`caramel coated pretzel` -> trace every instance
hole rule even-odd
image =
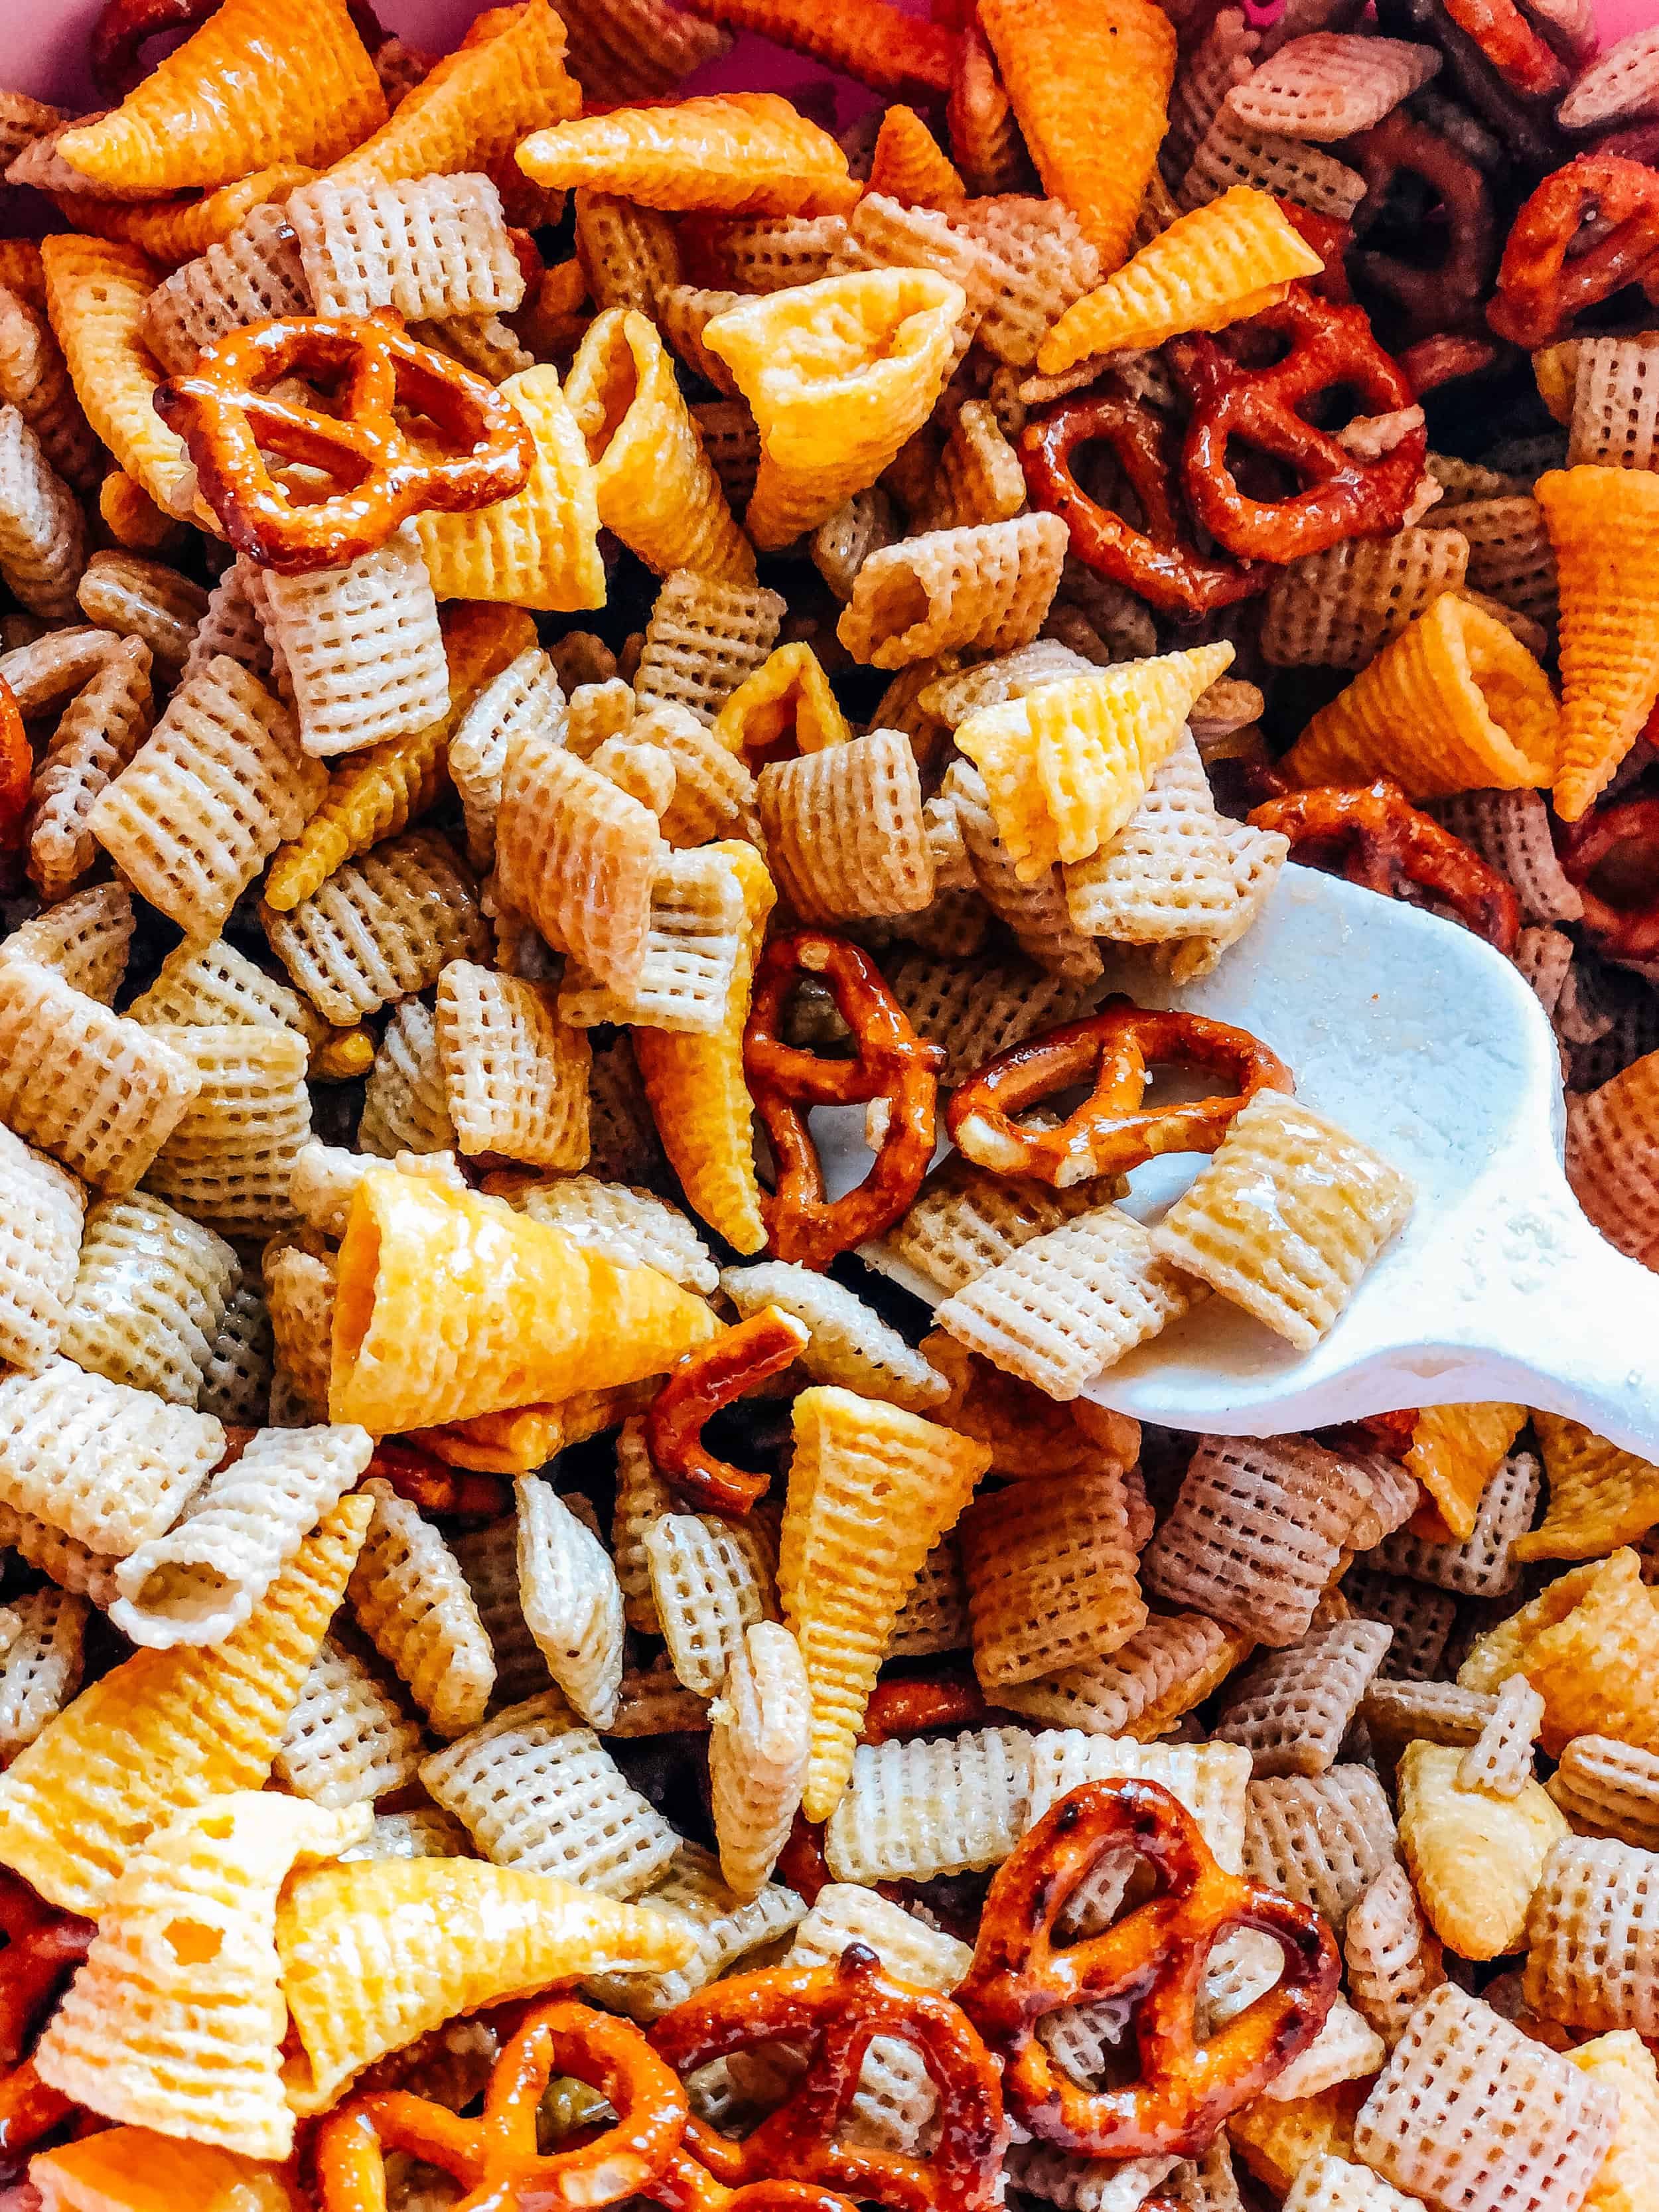
[[[1440,0],[1449,19],[1478,46],[1485,58],[1512,91],[1525,98],[1554,99],[1565,90],[1571,73],[1543,38],[1528,22],[1512,0]]]
[[[1398,365],[1419,398],[1442,386],[1495,368],[1507,349],[1488,340],[1467,335],[1437,333],[1411,344],[1396,356]]]
[[[1168,1791],[1148,1780],[1089,1782],[1058,1801],[1029,1832],[994,1878],[985,1903],[975,1955],[957,1998],[1000,2059],[1010,2112],[1035,2136],[1076,2154],[1111,2159],[1202,2153],[1228,2116],[1259,2094],[1319,2033],[1335,1996],[1341,1966],[1331,1933],[1311,1909],[1220,1869],[1190,1813]],[[1092,2089],[1072,2080],[1035,2032],[1041,2018],[1063,2007],[1108,2002],[1128,2007],[1139,2061],[1139,2079],[1120,2088]],[[1239,1927],[1258,1929],[1279,1942],[1285,1960],[1283,1978],[1205,2042],[1199,2041],[1196,2018],[1205,1968],[1216,1940]],[[1101,1935],[1057,1947],[1054,1927],[1080,1885],[1110,1853],[1130,1846],[1152,1867],[1155,1894]]]
[[[456,1469],[420,1447],[404,1441],[384,1440],[376,1445],[363,1480],[376,1476],[388,1482],[399,1497],[434,1516],[494,1519],[512,1510],[508,1486],[494,1475]]]
[[[1659,849],[1659,798],[1638,798],[1596,809],[1571,828],[1559,853],[1563,871],[1582,892],[1584,923],[1600,952],[1613,959],[1646,962],[1659,957],[1659,886],[1642,902],[1617,906],[1589,888],[1589,879],[1613,853],[1626,844],[1639,844]]]
[[[1398,367],[1376,343],[1364,312],[1320,300],[1296,283],[1283,300],[1262,310],[1240,329],[1288,336],[1291,349],[1272,366],[1248,368],[1208,333],[1194,333],[1171,342],[1168,357],[1194,404],[1182,457],[1182,479],[1191,512],[1220,544],[1240,558],[1286,563],[1356,536],[1383,536],[1400,527],[1423,474],[1427,452],[1426,429],[1419,424],[1386,454],[1372,461],[1357,458],[1335,436],[1304,421],[1301,408],[1334,386],[1351,387],[1379,415],[1413,406],[1415,395]],[[1237,438],[1287,464],[1308,487],[1282,500],[1256,500],[1242,489],[1229,461],[1229,443]]]
[[[1066,521],[1073,551],[1085,564],[1167,614],[1196,616],[1212,612],[1266,590],[1272,571],[1262,564],[1202,555],[1177,501],[1177,434],[1173,425],[1141,404],[1121,394],[1098,393],[1057,403],[1030,420],[1020,437],[1020,456],[1032,505]],[[1081,447],[1102,441],[1110,446],[1142,512],[1144,527],[1138,529],[1083,491],[1072,469],[1073,458]]]
[[[715,1413],[787,1370],[799,1355],[805,1334],[775,1309],[767,1308],[680,1357],[645,1415],[645,1439],[652,1464],[661,1475],[700,1507],[728,1516],[745,1515],[767,1488],[767,1476],[747,1472],[715,1455],[702,1442],[702,1430]]]
[[[262,565],[289,575],[337,567],[380,545],[408,517],[424,509],[455,512],[486,507],[523,489],[533,457],[529,432],[511,404],[487,380],[405,334],[395,319],[378,315],[340,321],[297,316],[266,320],[228,334],[203,350],[192,372],[161,383],[154,394],[155,410],[185,441],[204,500],[235,548]],[[337,480],[343,488],[310,504],[295,504],[267,465],[262,448]],[[274,393],[264,387],[294,373],[340,380],[333,414]],[[450,450],[416,442],[398,411],[426,416]]]
[[[993,2212],[1006,2136],[994,2062],[968,2018],[950,1998],[884,1978],[872,1949],[850,1944],[834,1966],[810,1970],[783,1967],[732,1977],[711,1984],[664,2015],[649,2031],[651,2047],[683,2076],[730,2053],[772,2039],[800,2043],[808,2050],[805,2074],[787,2099],[739,2142],[691,2116],[686,2125],[684,2151],[717,2179],[734,2187],[773,2179],[835,2189],[896,2212]],[[866,2053],[877,2036],[908,2044],[922,2061],[939,2098],[937,2144],[925,2158],[836,2140],[858,2089]]]
[[[946,1123],[952,1140],[967,1158],[1000,1175],[1035,1179],[1057,1188],[1128,1171],[1159,1153],[1216,1151],[1237,1113],[1264,1086],[1292,1092],[1292,1073],[1271,1049],[1247,1031],[1185,1012],[1136,1008],[1127,998],[1114,997],[1096,1015],[1035,1036],[998,1055],[963,1081],[951,1100]],[[1219,1068],[1237,1087],[1229,1096],[1141,1110],[1146,1066],[1154,1061]],[[1054,1128],[1024,1127],[1012,1118],[1044,1097],[1081,1083],[1094,1075],[1092,1095]]]
[[[1352,141],[1346,155],[1365,177],[1368,189],[1358,215],[1381,210],[1394,179],[1402,172],[1421,179],[1438,198],[1445,213],[1448,245],[1443,258],[1431,266],[1362,246],[1357,269],[1406,317],[1405,338],[1415,340],[1472,325],[1478,328],[1498,252],[1496,219],[1489,183],[1479,166],[1440,133],[1397,111]]]
[[[1427,890],[1452,908],[1464,925],[1507,956],[1514,948],[1520,927],[1519,902],[1510,884],[1474,850],[1407,800],[1400,787],[1383,778],[1370,785],[1315,787],[1270,799],[1250,814],[1251,825],[1285,835],[1293,851],[1310,844],[1338,848],[1346,879],[1389,896],[1397,896],[1405,884]]]
[[[822,1270],[838,1254],[886,1231],[909,1206],[933,1158],[938,1074],[945,1060],[942,1048],[919,1037],[872,960],[848,940],[805,929],[772,940],[758,964],[744,1045],[745,1077],[770,1144],[776,1171],[775,1190],[762,1200],[771,1248],[778,1257]],[[822,1168],[804,1107],[868,1103],[880,1099],[886,1103],[886,1124],[871,1167],[861,1183],[833,1202],[825,1199]],[[855,1057],[829,1060],[785,1042],[779,1030],[788,995],[802,974],[823,978],[854,1038]]]
[[[29,2056],[34,2028],[67,1971],[82,1961],[95,1930],[95,1923],[52,1908],[17,1875],[0,1869],[0,1929],[7,1938],[0,1956],[0,2166],[17,2160],[81,2108],[40,2079]]]
[[[873,1745],[907,1739],[935,1729],[962,1726],[980,1727],[998,1723],[1005,1717],[988,1706],[977,1682],[969,1674],[944,1677],[888,1679],[876,1683],[866,1705],[858,1740]]]
[[[322,2212],[384,2212],[384,2153],[399,2148],[444,2170],[466,2191],[454,2212],[571,2212],[617,2202],[650,2186],[678,2151],[689,2111],[682,2084],[629,2022],[570,2001],[558,1999],[531,2013],[495,2062],[479,2119],[466,2119],[431,2101],[403,2091],[369,2092],[349,2100],[325,2120],[315,2143],[318,2181]],[[572,2075],[604,2096],[618,2118],[574,2146],[542,2155],[538,2150],[537,2110],[549,2081],[556,2073]]]
[[[1544,179],[1519,210],[1510,231],[1486,319],[1493,331],[1530,349],[1567,334],[1578,316],[1633,282],[1651,289],[1659,280],[1659,171],[1612,154],[1582,154]],[[1583,252],[1568,258],[1568,250],[1588,217],[1611,227]]]
[[[22,842],[33,770],[33,757],[22,716],[11,686],[0,678],[0,854],[15,850]]]

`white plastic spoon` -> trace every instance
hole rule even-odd
[[[1567,1415],[1622,1446],[1659,1462],[1659,1278],[1618,1253],[1583,1217],[1562,1172],[1563,1102],[1557,1045],[1538,1001],[1510,963],[1460,926],[1294,864],[1285,867],[1259,922],[1201,982],[1171,988],[1138,955],[1109,956],[1108,985],[1144,1005],[1179,1007],[1247,1029],[1267,1042],[1293,1070],[1299,1095],[1412,1176],[1418,1193],[1413,1218],[1364,1280],[1348,1309],[1315,1350],[1301,1355],[1226,1300],[1214,1297],[1099,1376],[1085,1395],[1115,1410],[1178,1429],[1250,1436],[1304,1430],[1419,1404],[1506,1400]],[[832,1193],[863,1176],[862,1109],[829,1109],[813,1116]],[[1204,1164],[1188,1155],[1152,1161],[1131,1177],[1130,1210],[1155,1219]],[[939,1294],[875,1245],[860,1255],[933,1304]]]

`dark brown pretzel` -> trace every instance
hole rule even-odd
[[[817,931],[802,931],[773,939],[758,964],[744,1045],[745,1077],[770,1144],[776,1172],[775,1190],[762,1200],[772,1249],[778,1257],[822,1270],[839,1253],[881,1233],[908,1210],[933,1159],[939,1072],[945,1061],[943,1048],[918,1036],[873,963],[851,942]],[[822,1170],[804,1109],[814,1105],[865,1103],[879,1099],[887,1104],[886,1127],[865,1181],[835,1201],[826,1200]],[[779,1030],[787,1000],[802,974],[817,975],[827,984],[857,1048],[852,1060],[829,1060],[785,1042]]]
[[[1241,1108],[1261,1088],[1294,1091],[1292,1073],[1271,1049],[1249,1032],[1186,1012],[1138,1007],[1117,996],[1092,1017],[1039,1034],[998,1055],[967,1079],[952,1096],[946,1120],[951,1139],[969,1159],[1003,1175],[1029,1178],[1058,1187],[1128,1171],[1162,1152],[1215,1151]],[[1192,1103],[1141,1109],[1145,1068],[1154,1062],[1217,1067],[1234,1082],[1231,1094]],[[1094,1076],[1092,1095],[1054,1128],[1024,1127],[1012,1118],[1044,1097],[1082,1082]]]
[[[7,1940],[0,1954],[0,2063],[16,2063],[30,2047],[32,2032],[39,2017],[67,1970],[82,1961],[94,1931],[94,1923],[48,1906],[21,1878],[0,1869],[0,1928]]]
[[[1509,349],[1483,338],[1438,332],[1408,346],[1396,356],[1399,367],[1419,398],[1448,383],[1493,368]]]
[[[377,1476],[389,1482],[398,1496],[435,1516],[494,1519],[512,1510],[509,1486],[493,1474],[469,1472],[450,1466],[425,1449],[405,1441],[387,1439],[376,1445],[364,1479]]]
[[[1177,466],[1179,440],[1174,426],[1144,405],[1122,395],[1097,394],[1058,403],[1030,421],[1020,439],[1021,459],[1032,504],[1066,521],[1073,552],[1085,564],[1167,614],[1195,616],[1211,613],[1266,590],[1273,572],[1264,565],[1200,554],[1190,524],[1178,505]],[[1072,458],[1081,447],[1096,442],[1109,444],[1143,513],[1144,528],[1139,529],[1083,492],[1072,471]]]
[[[294,317],[263,321],[228,334],[203,350],[192,372],[160,384],[154,394],[155,410],[185,441],[204,499],[234,548],[264,566],[289,575],[341,566],[380,545],[409,516],[422,510],[460,511],[484,507],[523,489],[534,455],[528,431],[510,402],[483,378],[408,336],[393,319],[378,314],[353,321]],[[296,506],[266,465],[264,450],[321,471],[341,488],[315,502]],[[342,380],[334,414],[274,394],[267,387],[294,373]],[[400,417],[410,410],[426,418],[448,450],[416,440]]]
[[[767,1488],[767,1476],[747,1472],[715,1455],[702,1442],[702,1430],[717,1411],[787,1369],[800,1354],[808,1332],[778,1309],[768,1307],[679,1358],[646,1414],[645,1440],[651,1463],[662,1476],[697,1504],[730,1516],[746,1514]]]
[[[1364,787],[1314,787],[1269,800],[1251,812],[1252,825],[1285,835],[1293,851],[1308,845],[1334,848],[1347,879],[1389,896],[1397,896],[1404,884],[1426,890],[1454,910],[1465,925],[1506,955],[1513,951],[1521,924],[1517,897],[1508,880],[1469,847],[1409,803],[1400,787],[1384,779]]]
[[[1526,98],[1554,99],[1566,89],[1571,73],[1550,46],[1528,22],[1512,0],[1441,0],[1449,20],[1472,40],[1510,90]]]
[[[1148,1781],[1131,1779],[1088,1783],[1060,1800],[1030,1830],[991,1883],[974,1960],[957,1998],[1004,2064],[1003,2084],[1012,2113],[1036,2137],[1097,2160],[1201,2153],[1229,2115],[1255,2097],[1317,2036],[1335,1997],[1341,1967],[1332,1935],[1312,1910],[1219,1868],[1193,1817],[1169,1791]],[[1119,2089],[1090,2089],[1066,2075],[1035,2031],[1041,2018],[1063,2007],[1108,2002],[1128,2008],[1139,2060],[1139,2079]],[[1238,1928],[1258,1929],[1279,1944],[1286,1963],[1281,1981],[1201,2043],[1195,2020],[1206,1964],[1218,1938]],[[1102,1935],[1057,1947],[1054,1932],[1063,1909],[1107,1854],[1130,1845],[1152,1865],[1155,1894]]]
[[[1439,132],[1398,111],[1352,141],[1346,155],[1365,176],[1368,190],[1357,219],[1363,246],[1356,261],[1356,270],[1404,314],[1406,339],[1413,340],[1447,331],[1480,326],[1482,307],[1498,258],[1498,235],[1490,185],[1480,167]],[[1363,246],[1366,217],[1375,220],[1395,178],[1402,172],[1421,179],[1437,198],[1445,216],[1446,252],[1433,265]]]
[[[1562,843],[1560,856],[1563,870],[1582,892],[1584,923],[1600,951],[1612,959],[1645,962],[1659,957],[1659,869],[1655,869],[1654,887],[1647,897],[1617,905],[1589,888],[1589,878],[1614,852],[1626,846],[1645,847],[1659,861],[1659,798],[1638,798],[1597,808],[1575,824]]]
[[[1171,342],[1168,356],[1194,404],[1182,451],[1182,478],[1191,512],[1220,544],[1240,558],[1286,563],[1352,537],[1384,535],[1399,528],[1423,474],[1427,452],[1425,430],[1420,424],[1378,459],[1364,459],[1349,452],[1334,435],[1311,426],[1300,410],[1320,393],[1336,386],[1352,387],[1379,414],[1413,406],[1415,395],[1397,366],[1376,342],[1364,312],[1318,299],[1294,283],[1283,300],[1262,310],[1242,328],[1281,333],[1291,340],[1289,353],[1269,367],[1246,368],[1210,334],[1194,333]],[[1239,439],[1289,465],[1307,488],[1282,499],[1257,500],[1242,489],[1229,459],[1229,446]]]
[[[1539,347],[1570,332],[1577,317],[1633,282],[1651,284],[1659,275],[1659,171],[1616,155],[1599,152],[1581,155],[1545,179],[1520,209],[1510,228],[1486,318],[1493,331],[1528,349]],[[1594,217],[1611,227],[1583,252],[1569,258],[1569,251],[1586,219]]]
[[[684,2150],[717,2179],[734,2187],[773,2179],[835,2189],[896,2212],[993,2212],[1006,2136],[994,2062],[966,2015],[949,1998],[885,1978],[872,1950],[854,1943],[833,1967],[809,1970],[784,1967],[719,1980],[666,2014],[650,2030],[651,2046],[683,2076],[734,2051],[775,2039],[803,2044],[809,2052],[805,2074],[788,2099],[739,2142],[693,2117],[687,2122]],[[878,2036],[908,2044],[922,2061],[939,2097],[938,2144],[927,2157],[838,2142],[870,2044]]]

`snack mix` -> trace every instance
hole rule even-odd
[[[361,0],[108,0],[91,33],[94,112],[0,94],[0,2185],[9,2212],[1655,2212],[1659,2206],[1659,1467],[1527,1405],[1433,1406],[1261,1440],[1146,1430],[1085,1395],[1131,1349],[1237,1311],[1285,1358],[1320,1342],[1419,1201],[1407,1173],[1322,1114],[1266,1039],[1157,1001],[1235,957],[1291,858],[1469,928],[1520,969],[1559,1040],[1572,1187],[1612,1243],[1659,1269],[1659,29],[1607,48],[1570,0],[507,0],[440,55],[387,34]],[[1124,1206],[1129,1174],[1161,1153],[1199,1155],[1191,1185],[1152,1224]],[[850,1189],[818,1153],[832,1106],[866,1146]]]

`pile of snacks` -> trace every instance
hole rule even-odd
[[[435,57],[340,0],[110,0],[90,55],[108,106],[79,118],[0,93],[0,147],[28,235],[0,239],[0,2172],[20,2209],[593,2207],[1103,2212],[1646,2212],[1659,2136],[1659,1468],[1524,1405],[1437,1406],[1259,1442],[1147,1431],[1082,1395],[1103,1367],[1217,1297],[1301,1351],[1329,1329],[1414,1202],[1407,1177],[1322,1115],[1263,1039],[1105,994],[1103,946],[1162,989],[1227,959],[1293,854],[1474,929],[1528,977],[1561,1041],[1573,1186],[1616,1245],[1659,1266],[1659,33],[1598,55],[1579,11],[1527,0],[938,0],[930,19],[860,0],[509,0]],[[879,95],[841,140],[823,96],[697,89],[738,31],[763,33]],[[1120,1204],[1133,1170],[1161,1152],[1209,1156],[1155,1226]],[[831,1199],[811,1113],[862,1108],[869,1167]],[[871,1268],[874,1256],[934,1286],[933,1316]],[[1168,1067],[1201,1070],[1210,1096],[1148,1098]]]

